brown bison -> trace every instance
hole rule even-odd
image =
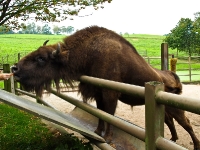
[[[144,86],[144,82],[153,81],[157,81],[164,82],[166,91],[171,93],[180,94],[182,90],[182,85],[177,75],[170,71],[161,71],[153,68],[142,58],[131,44],[122,37],[114,32],[104,28],[95,26],[92,26],[78,31],[72,35],[63,39],[63,43],[59,43],[52,45],[46,45],[46,42],[40,47],[36,51],[32,52],[20,60],[12,69],[15,79],[21,83],[26,90],[31,91],[35,91],[37,95],[42,96],[43,88],[49,89],[53,79],[56,84],[59,91],[59,81],[62,79],[64,83],[70,83],[72,86],[74,80],[78,81],[81,75],[86,75],[135,85]],[[137,105],[142,105],[145,103],[144,99],[127,95],[114,91],[99,88],[83,83],[79,83],[79,91],[82,95],[85,102],[90,99],[95,99],[98,108],[110,114],[114,115],[116,108],[118,99],[127,104],[132,106]],[[165,106],[165,122],[168,126],[171,132],[172,136],[171,140],[176,141],[178,138],[174,124],[173,118],[189,133],[194,143],[194,149],[200,149],[200,143],[193,131],[188,118],[185,116],[184,112],[185,111]],[[98,126],[95,132],[100,135],[105,131],[104,137],[108,143],[112,138],[112,129],[108,123],[105,129],[104,121],[99,120]]]

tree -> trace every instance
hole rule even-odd
[[[35,34],[36,32],[36,26],[34,22],[30,23],[29,22],[25,29],[26,32],[24,33],[31,34]]]
[[[167,42],[170,48],[180,50],[178,51],[183,51],[188,52],[189,56],[190,55],[195,52],[196,52],[197,49],[195,48],[197,47],[196,43],[199,38],[199,34],[197,37],[196,26],[197,25],[194,25],[195,22],[188,18],[181,18],[176,27],[171,30],[171,33],[168,34],[164,40],[166,42]]]
[[[54,34],[59,34],[61,31],[61,29],[57,26],[53,26],[53,30]]]
[[[11,30],[9,30],[5,27],[4,26],[0,26],[0,34],[13,34],[15,32]]]
[[[43,33],[42,32],[42,27],[38,25],[37,24],[36,29],[37,34]]]
[[[30,19],[34,19],[36,21],[54,22],[58,21],[66,20],[69,16],[74,15],[78,15],[78,14],[81,9],[85,9],[88,6],[92,6],[96,9],[98,9],[100,4],[103,9],[102,3],[106,2],[110,2],[109,3],[113,0],[76,0],[59,0],[61,1],[55,0],[43,0],[39,1],[27,0],[0,0],[0,26],[4,25],[8,28],[12,28],[17,29],[21,28],[20,20],[22,21],[26,21]]]
[[[67,33],[67,28],[64,26],[61,27],[61,32],[63,33]]]
[[[17,33],[29,34],[37,34],[37,28],[35,23],[33,22],[31,23],[26,24],[28,25],[24,24],[22,24],[20,25],[24,28],[20,29],[22,30]]]
[[[51,30],[51,29],[48,24],[45,24],[42,28],[42,33],[45,34],[52,34],[50,30]]]
[[[193,15],[195,15],[195,19],[193,24],[194,28],[193,29],[195,33],[195,40],[194,45],[195,43],[195,49],[196,51],[195,52],[199,54],[200,52],[200,12],[198,12]]]
[[[69,34],[70,34],[74,31],[74,27],[70,26],[69,25],[66,29],[66,33]]]

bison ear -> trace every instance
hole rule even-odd
[[[49,41],[50,40],[46,40],[43,44],[44,47]]]
[[[59,56],[58,55],[60,52],[60,44],[58,42],[57,49],[52,52],[53,57]]]

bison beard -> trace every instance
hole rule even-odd
[[[152,68],[138,53],[134,47],[127,41],[119,35],[114,32],[104,28],[95,26],[93,26],[81,30],[68,37],[64,38],[62,43],[51,45],[46,45],[47,41],[35,51],[22,58],[12,69],[14,74],[15,79],[23,85],[25,89],[35,91],[38,96],[42,96],[42,92],[44,88],[49,89],[53,79],[56,84],[58,91],[59,89],[59,81],[62,79],[64,83],[69,83],[73,86],[73,80],[79,80],[81,75],[86,75],[135,85],[144,86],[144,82],[155,81],[159,81],[165,83],[165,91],[177,94],[180,94],[182,90],[182,86],[178,76],[170,71],[163,71]],[[122,94],[118,92],[98,88],[91,85],[80,83],[79,86],[79,92],[82,94],[84,102],[90,99],[95,99],[98,108],[110,114],[114,115],[118,99],[127,104],[132,106],[144,104],[144,99],[139,98]],[[178,137],[174,125],[173,118],[177,120],[179,124],[185,128],[192,138],[195,149],[200,149],[199,141],[195,135],[188,119],[182,110],[169,107],[165,107],[165,122],[168,126],[171,132],[173,141],[177,141]],[[98,126],[95,132],[100,135],[105,131],[104,137],[108,143],[112,141],[112,131],[109,124],[107,124],[106,129],[103,121],[99,120]]]

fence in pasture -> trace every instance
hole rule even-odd
[[[179,57],[177,62],[176,67],[177,72],[176,72],[179,76],[181,80],[181,81],[186,82],[190,82],[199,81],[200,79],[200,56],[187,56],[183,57]],[[27,52],[22,52],[24,53],[13,54],[7,55],[2,57],[1,59],[0,66],[0,70],[3,70],[3,64],[11,64],[11,65],[17,62],[19,59],[27,54]],[[153,57],[143,56],[144,59],[152,66],[156,68],[161,69],[161,57]],[[184,64],[184,68],[182,67]],[[168,68],[170,68],[169,66]]]
[[[191,82],[200,81],[200,56],[188,56],[186,57],[180,57],[176,60],[178,60],[176,64],[176,72],[180,78],[182,82]],[[152,66],[156,68],[161,69],[161,64],[160,66],[161,61],[161,57],[144,57],[145,60]],[[182,66],[180,65],[184,65],[184,69]],[[155,61],[156,61],[156,63],[152,62]],[[170,68],[170,63],[169,66],[168,68]]]
[[[8,54],[4,56],[1,56],[0,61],[0,68],[2,71],[3,65],[4,64],[13,64],[19,61],[20,59],[21,58],[27,54],[28,52],[25,51],[25,52],[16,53],[12,54]]]
[[[200,79],[200,56],[180,56],[176,59],[178,60],[176,64],[176,72],[179,76],[181,80],[181,81],[186,82],[192,82],[199,81]],[[139,51],[139,53],[146,61],[147,63],[156,68],[161,69],[161,57],[148,57],[147,51],[145,50],[143,51]],[[169,56],[172,56],[174,54],[169,54]],[[184,64],[184,69],[183,67]],[[169,63],[168,65],[170,65]],[[170,68],[169,66],[168,68]]]
[[[189,77],[185,79],[183,79],[188,81],[190,82],[200,80],[200,56],[190,56],[186,57],[186,56],[184,57],[179,57],[178,60],[176,68],[177,68],[177,72],[178,72],[177,74],[181,77]],[[179,68],[180,65],[184,65],[184,69],[183,67]],[[179,61],[180,59],[180,63]]]

